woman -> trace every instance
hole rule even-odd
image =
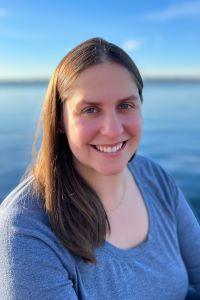
[[[189,282],[200,294],[200,227],[183,195],[172,179],[162,168],[152,161],[135,153],[140,140],[142,123],[141,112],[143,82],[136,65],[122,49],[100,38],[95,38],[86,41],[75,48],[66,55],[56,69],[50,81],[43,109],[43,136],[40,151],[30,171],[30,175],[5,199],[1,206],[0,217],[0,245],[1,299],[122,299],[185,299]]]

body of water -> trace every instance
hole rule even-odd
[[[138,152],[147,156],[153,159],[159,163],[172,175],[173,175],[195,211],[200,218],[200,113],[200,83],[196,82],[154,82],[146,81],[144,91],[144,101],[142,105],[143,117],[143,134],[141,144]],[[0,202],[15,187],[31,160],[31,149],[37,122],[40,114],[41,105],[44,98],[47,86],[46,84],[9,85],[3,84],[0,87]]]

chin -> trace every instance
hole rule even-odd
[[[115,167],[115,168],[113,167],[101,168],[98,170],[95,171],[101,175],[106,176],[113,176],[118,174],[122,172],[123,172],[123,171],[126,167],[126,165],[122,165],[124,166]]]

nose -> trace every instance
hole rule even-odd
[[[106,136],[112,139],[119,137],[123,132],[123,123],[119,116],[118,117],[117,113],[113,112],[114,113],[110,113],[104,118],[103,123],[101,130],[101,134]]]

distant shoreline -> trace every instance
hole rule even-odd
[[[189,78],[183,77],[143,77],[144,82],[147,83],[154,83],[158,84],[169,83],[179,84],[183,83],[188,84],[200,84],[200,78],[196,78],[188,77]],[[28,85],[35,86],[42,85],[47,85],[49,81],[48,77],[47,79],[19,79],[21,80],[13,79],[4,79],[6,80],[0,79],[0,86],[21,86]]]
[[[34,80],[30,79],[31,80],[0,80],[0,86],[18,86],[31,85],[35,86],[36,84],[36,86],[40,85],[44,86],[42,85],[47,85],[49,81],[49,79],[39,80],[41,79],[37,80],[38,79]]]

